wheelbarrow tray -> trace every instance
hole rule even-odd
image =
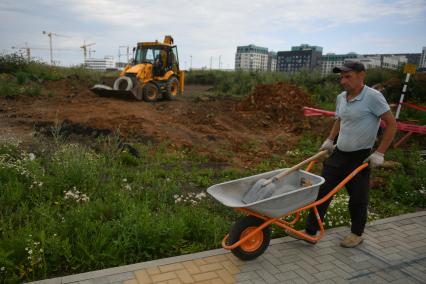
[[[288,213],[311,203],[315,201],[317,197],[320,185],[324,183],[324,178],[303,170],[296,171],[279,181],[275,181],[276,189],[271,197],[251,203],[246,204],[241,201],[247,190],[251,188],[255,182],[262,178],[268,179],[287,169],[279,169],[268,172],[235,180],[214,185],[208,188],[207,192],[213,197],[224,205],[233,208],[246,208],[270,218],[278,218]],[[302,180],[309,181],[309,185],[305,186],[300,185]]]

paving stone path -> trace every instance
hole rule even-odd
[[[193,283],[239,283],[244,284],[273,283],[426,283],[426,211],[379,220],[367,225],[364,242],[356,248],[350,249],[339,247],[339,241],[349,232],[349,228],[343,227],[327,230],[324,238],[314,246],[288,237],[272,240],[270,246],[264,254],[255,260],[245,262],[238,259],[226,250],[220,249],[113,268],[40,281],[34,283],[54,284],[59,283],[98,284],[146,284],[155,283],[170,284]]]

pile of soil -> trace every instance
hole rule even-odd
[[[2,128],[8,130],[2,133],[9,137],[15,132],[22,136],[19,131],[35,130],[46,134],[56,125],[60,125],[66,136],[81,137],[80,141],[86,141],[91,137],[113,133],[118,130],[124,141],[140,143],[159,143],[163,141],[169,141],[173,147],[188,147],[210,156],[212,160],[247,167],[274,154],[280,155],[293,148],[300,138],[298,134],[302,128],[303,116],[302,107],[309,104],[307,97],[299,87],[282,83],[257,86],[252,94],[242,100],[229,97],[221,97],[205,95],[201,97],[196,95],[200,90],[199,86],[186,86],[185,94],[176,100],[151,103],[117,97],[100,97],[90,92],[88,82],[78,78],[68,78],[63,80],[43,82],[42,95],[37,97],[17,96],[10,98],[0,98],[0,119]],[[203,90],[204,95],[208,91]]]
[[[275,121],[281,124],[289,124],[294,126],[299,125],[303,120],[303,106],[309,106],[312,104],[302,89],[294,85],[285,83],[278,83],[276,84],[263,84],[257,85],[252,93],[237,105],[237,110],[247,111],[252,110],[261,111],[267,113],[271,120]]]

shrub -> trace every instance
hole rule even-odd
[[[13,73],[17,72],[22,71],[28,66],[28,60],[21,55],[21,54],[14,53],[12,54],[4,54],[0,55],[0,73]]]
[[[12,82],[1,82],[0,80],[0,96],[6,96],[11,97],[16,96],[20,94],[20,90],[18,85],[16,83]]]
[[[33,97],[40,96],[41,94],[41,89],[40,85],[34,84],[24,88],[23,90],[23,94],[27,96]]]

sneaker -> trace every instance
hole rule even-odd
[[[341,241],[340,245],[343,247],[348,248],[352,248],[357,246],[363,242],[363,238],[362,237],[352,233],[351,234],[347,236]]]
[[[295,239],[302,240],[310,244],[314,244],[313,245],[317,243],[317,241],[314,241],[308,240],[298,236],[298,235],[293,234],[291,231],[285,230],[285,233],[289,236]],[[310,234],[305,231],[306,234],[310,235]],[[316,235],[312,235],[310,236],[314,236]]]

